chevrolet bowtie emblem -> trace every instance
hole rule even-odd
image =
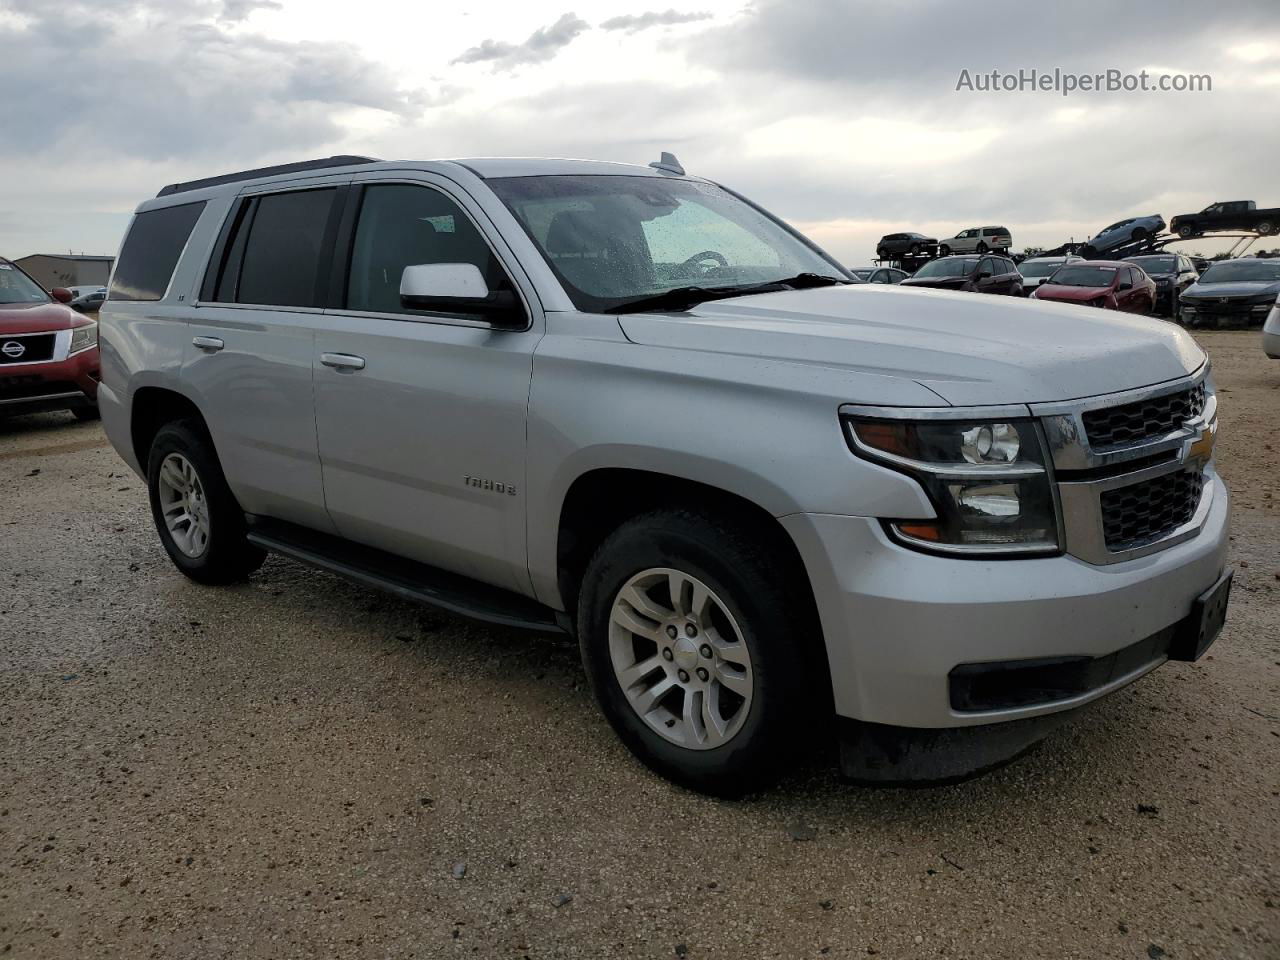
[[[1212,423],[1194,422],[1187,425],[1196,430],[1195,435],[1185,441],[1182,450],[1181,459],[1185,464],[1202,466],[1208,463],[1212,458],[1216,440],[1217,422],[1215,419]]]

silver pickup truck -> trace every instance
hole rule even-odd
[[[697,789],[728,796],[759,788],[812,750],[837,749],[842,773],[856,782],[948,781],[1007,762],[1077,710],[1171,659],[1195,660],[1216,637],[1226,614],[1228,494],[1213,465],[1217,402],[1206,356],[1185,332],[1159,321],[1019,300],[861,284],[799,232],[728,188],[692,176],[669,155],[652,165],[512,158],[390,163],[343,156],[171,185],[136,208],[101,314],[101,415],[114,448],[147,481],[157,533],[176,566],[192,580],[217,585],[249,576],[270,551],[492,623],[573,634],[601,709],[627,747],[658,772]]]

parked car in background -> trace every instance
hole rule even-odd
[[[96,399],[100,370],[97,323],[65,305],[73,298],[69,290],[57,287],[48,293],[14,263],[0,258],[0,416],[67,409],[83,420],[97,417]]]
[[[1216,262],[1192,285],[1184,291],[1179,301],[1179,318],[1186,326],[1248,326],[1266,319],[1280,291],[1280,259],[1241,258]]]
[[[1176,215],[1170,223],[1170,229],[1183,238],[1193,237],[1208,231],[1250,231],[1265,235],[1275,233],[1280,220],[1280,208],[1257,209],[1255,201],[1238,201],[1212,203],[1198,213]]]
[[[1175,312],[1182,293],[1198,280],[1199,274],[1189,257],[1181,254],[1165,253],[1127,257],[1125,261],[1139,266],[1156,284],[1157,289],[1155,310],[1162,315]]]
[[[1156,295],[1156,285],[1140,268],[1121,261],[1083,261],[1062,266],[1032,294],[1034,299],[1070,303],[1074,303],[1118,311],[1146,314],[1152,313]]]
[[[1192,263],[1198,274],[1202,275],[1214,262],[1202,256],[1190,255],[1188,258]]]
[[[897,268],[887,267],[857,267],[849,270],[858,279],[866,283],[898,284],[911,275],[905,271]]]
[[[1065,256],[1031,257],[1017,264],[1018,271],[1021,275],[1024,292],[1028,294],[1041,285],[1052,274],[1060,267],[1067,263],[1082,261],[1081,257],[1073,255]]]
[[[936,238],[927,237],[922,234],[913,232],[888,234],[882,237],[877,245],[876,252],[879,259],[894,259],[906,255],[917,256],[933,253],[938,242]]]
[[[937,259],[925,264],[913,275],[902,281],[902,286],[931,288],[1019,296],[1023,294],[1022,277],[1014,263],[1007,257],[991,255],[983,256],[964,256],[956,255]]]
[[[983,253],[989,251],[1008,251],[1012,243],[1010,232],[1005,227],[995,226],[978,227],[959,231],[955,236],[939,242],[939,252],[943,257],[953,253],[966,253],[970,252]]]
[[[82,313],[97,312],[106,298],[107,289],[104,285],[99,287],[72,287],[68,288],[73,295],[73,299],[68,303],[72,308]]]
[[[1166,226],[1165,220],[1158,213],[1122,220],[1102,229],[1086,243],[1086,248],[1094,253],[1104,253],[1115,248],[1149,238],[1162,232]]]
[[[1263,333],[1263,342],[1264,352],[1273,359],[1280,359],[1280,295],[1271,309],[1264,324]]]

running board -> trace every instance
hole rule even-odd
[[[409,600],[440,608],[455,614],[491,624],[546,633],[564,633],[563,619],[548,607],[515,593],[337,537],[308,530],[294,525],[248,515],[249,529],[247,539],[256,546]]]

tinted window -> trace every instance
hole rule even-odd
[[[326,228],[336,191],[333,187],[313,190],[265,195],[255,199],[239,226],[232,246],[233,254],[244,253],[238,272],[238,285],[234,283],[237,257],[229,259],[227,272],[219,286],[218,299],[242,303],[287,306],[314,306],[320,304],[316,292]]]
[[[165,294],[182,251],[206,203],[198,202],[147,211],[136,215],[123,246],[111,281],[110,296],[112,300],[153,301],[161,299]]]
[[[450,198],[433,188],[405,184],[388,184],[366,187],[353,242],[346,305],[349,310],[421,314],[427,311],[409,309],[400,303],[401,273],[410,265],[449,263],[472,263],[482,272],[490,291],[512,289],[503,268],[475,226]]]

